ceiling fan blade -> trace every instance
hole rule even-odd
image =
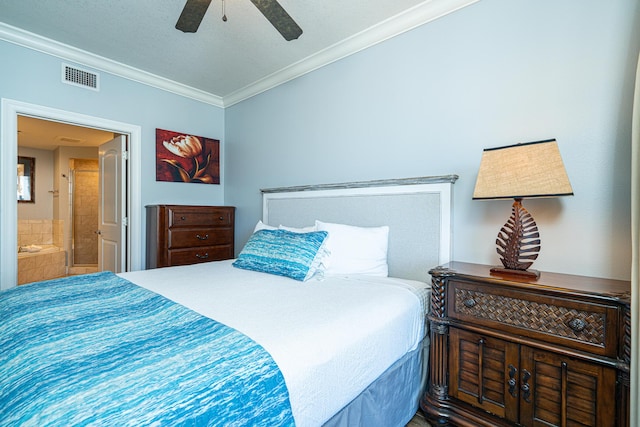
[[[212,0],[187,0],[183,10],[175,26],[176,29],[186,32],[195,33],[197,30]]]
[[[304,32],[279,3],[277,0],[251,0],[251,1],[288,42],[299,37]]]

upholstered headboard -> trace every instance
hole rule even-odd
[[[360,226],[389,226],[389,240],[388,259],[390,276],[419,280],[429,280],[428,269],[447,262],[451,256],[451,240],[452,186],[458,175],[443,176],[306,186],[263,189],[263,222],[274,226],[283,225],[301,227],[313,225],[315,220]]]

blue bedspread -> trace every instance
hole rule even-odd
[[[161,296],[139,287],[111,273],[106,272],[66,279],[59,279],[20,287],[0,293],[0,426],[34,425],[167,426],[281,426],[294,424],[284,378],[272,358],[262,347],[240,332],[198,314]]]

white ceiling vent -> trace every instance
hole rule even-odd
[[[99,75],[96,73],[65,64],[62,64],[62,81],[65,83],[91,89],[98,91],[99,89]]]
[[[82,139],[75,138],[71,137],[59,136],[54,139],[57,141],[64,144],[82,144],[86,142],[86,140]]]

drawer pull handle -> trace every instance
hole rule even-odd
[[[523,372],[522,384],[521,389],[523,393],[523,397],[526,402],[529,403],[531,402],[530,398],[531,392],[530,386],[527,381],[531,378],[531,373],[524,369]]]
[[[205,255],[195,254],[196,258],[203,259],[207,259],[209,256],[209,254],[207,253],[203,254]]]
[[[186,217],[185,216],[181,216],[180,219],[180,220],[185,221],[186,219]]]
[[[472,298],[469,298],[465,300],[464,299],[463,303],[466,307],[471,308],[475,306],[476,305],[476,301]]]
[[[575,332],[581,332],[586,326],[586,324],[584,320],[576,318],[574,318],[568,322],[568,326]]]
[[[220,221],[223,221],[224,219],[223,215],[222,217],[221,215],[219,218]]]
[[[196,234],[197,239],[202,240],[207,240],[209,236],[210,235],[206,234],[203,236],[199,235],[201,234]]]
[[[509,364],[509,378],[508,382],[509,388],[509,392],[513,397],[517,397],[517,391],[516,386],[517,382],[516,379],[517,369],[511,364]]]

